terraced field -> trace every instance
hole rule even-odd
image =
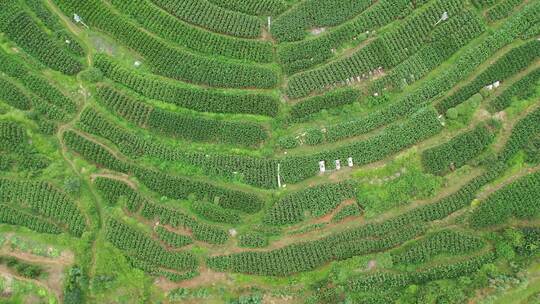
[[[540,1],[525,0],[0,0],[0,303],[331,303],[540,303],[538,284],[540,256]]]

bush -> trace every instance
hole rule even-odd
[[[69,177],[65,179],[64,184],[64,190],[69,194],[74,196],[78,196],[79,195],[81,186],[81,182],[79,178],[75,177]]]
[[[99,69],[95,67],[89,67],[89,68],[80,72],[79,75],[80,79],[84,81],[94,83],[102,81],[104,77],[103,74],[100,69]]]
[[[84,293],[81,286],[84,278],[82,270],[79,266],[75,265],[69,269],[67,278],[64,284],[64,292],[63,290],[64,302],[66,304],[81,304],[85,303]]]
[[[450,108],[446,113],[446,115],[448,119],[452,119],[454,120],[458,118],[459,112],[456,108]]]

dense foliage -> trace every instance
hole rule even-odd
[[[339,107],[348,104],[355,102],[360,96],[360,91],[352,89],[342,89],[340,90],[332,91],[327,94],[321,96],[317,96],[300,101],[293,106],[291,110],[291,120],[300,120],[310,115],[321,111]]]
[[[161,205],[150,200],[140,194],[125,183],[121,181],[103,177],[99,177],[94,181],[102,194],[107,199],[110,204],[115,205],[119,203],[120,199],[124,199],[123,205],[131,214],[140,214],[142,217],[152,221],[158,220],[161,226],[156,227],[156,232],[162,240],[170,245],[177,244],[185,238],[170,231],[165,231],[160,227],[164,225],[170,226],[176,228],[183,228],[188,229],[193,233],[193,238],[197,240],[214,244],[221,244],[228,240],[227,232],[220,228],[199,222],[194,218],[182,211]]]
[[[224,9],[212,3],[214,1],[204,0],[189,0],[180,2],[169,0],[150,0],[155,4],[177,17],[187,22],[209,29],[213,31],[240,37],[252,38],[259,37],[261,30],[261,23],[258,18],[244,14]],[[216,17],[214,18],[208,17],[208,15]],[[206,12],[203,14],[200,12]]]
[[[180,248],[193,243],[193,240],[188,236],[177,233],[174,232],[167,229],[162,226],[156,226],[155,230],[157,237],[161,240],[166,244],[174,248]]]
[[[367,38],[366,33],[370,32],[410,13],[412,9],[411,1],[403,0],[382,0],[376,2],[356,17],[349,21],[332,28],[316,37],[292,43],[284,43],[278,45],[278,58],[284,67],[285,72],[290,74],[307,69],[315,65],[330,59],[334,54],[333,50],[342,49],[346,43],[353,41],[361,41]]]
[[[454,1],[438,1],[428,4],[426,8],[418,11],[407,17],[406,21],[390,31],[385,33],[350,56],[342,58],[316,69],[305,72],[292,76],[289,80],[287,94],[292,98],[297,98],[305,96],[314,91],[320,91],[326,88],[337,85],[348,84],[351,80],[356,81],[358,77],[364,77],[372,71],[380,67],[385,69],[393,67],[420,49],[420,47],[434,29],[435,25],[433,16],[440,16],[445,12],[452,16],[457,14],[462,8],[462,1],[456,0]]]
[[[282,174],[283,180],[290,183],[298,182],[314,175],[319,171],[318,161],[325,160],[329,169],[335,168],[334,161],[339,159],[344,163],[350,157],[352,157],[354,164],[359,165],[366,164],[380,160],[388,156],[440,132],[443,128],[438,118],[438,114],[432,106],[419,111],[408,120],[400,124],[396,124],[389,127],[381,133],[363,140],[354,141],[350,143],[326,150],[319,151],[310,155],[285,157],[282,162]]]
[[[401,287],[413,284],[421,284],[436,280],[454,278],[466,275],[479,270],[482,266],[491,262],[494,260],[494,253],[490,253],[484,254],[454,263],[437,265],[421,270],[396,274],[383,272],[363,276],[355,279],[351,279],[348,285],[349,290],[361,291],[360,290],[366,291],[375,288],[392,288]]]
[[[133,158],[138,158],[146,156],[168,161],[179,162],[201,168],[207,174],[222,176],[230,178],[237,178],[241,176],[242,181],[248,184],[259,187],[268,188],[273,188],[277,187],[277,162],[275,160],[236,154],[214,153],[207,153],[187,151],[179,147],[174,147],[161,141],[151,140],[146,139],[132,132],[115,125],[95,110],[87,107],[82,113],[79,122],[79,126],[85,131],[97,136],[105,138],[116,144],[121,152]]]
[[[14,270],[18,274],[24,277],[31,279],[37,279],[41,275],[45,273],[44,269],[40,265],[32,264],[27,263],[16,258],[11,256],[0,256],[0,264],[5,264],[9,268]]]
[[[0,120],[0,171],[7,170],[19,170],[17,171],[30,170],[36,172],[49,166],[50,162],[47,158],[38,151],[34,146],[29,143],[29,139],[25,131],[24,126],[13,121],[7,120]]]
[[[259,16],[276,15],[282,13],[287,7],[287,1],[281,0],[210,0],[208,1],[225,8],[230,10],[237,11],[252,15],[261,15]]]

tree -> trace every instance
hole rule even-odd
[[[64,184],[64,190],[69,194],[74,196],[78,196],[80,194],[80,190],[81,184],[80,179],[77,177],[73,177],[73,176],[65,179]]]

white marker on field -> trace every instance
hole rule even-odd
[[[73,16],[73,18],[76,23],[80,23],[87,28],[89,28],[83,21],[81,17],[78,15],[74,13]]]

